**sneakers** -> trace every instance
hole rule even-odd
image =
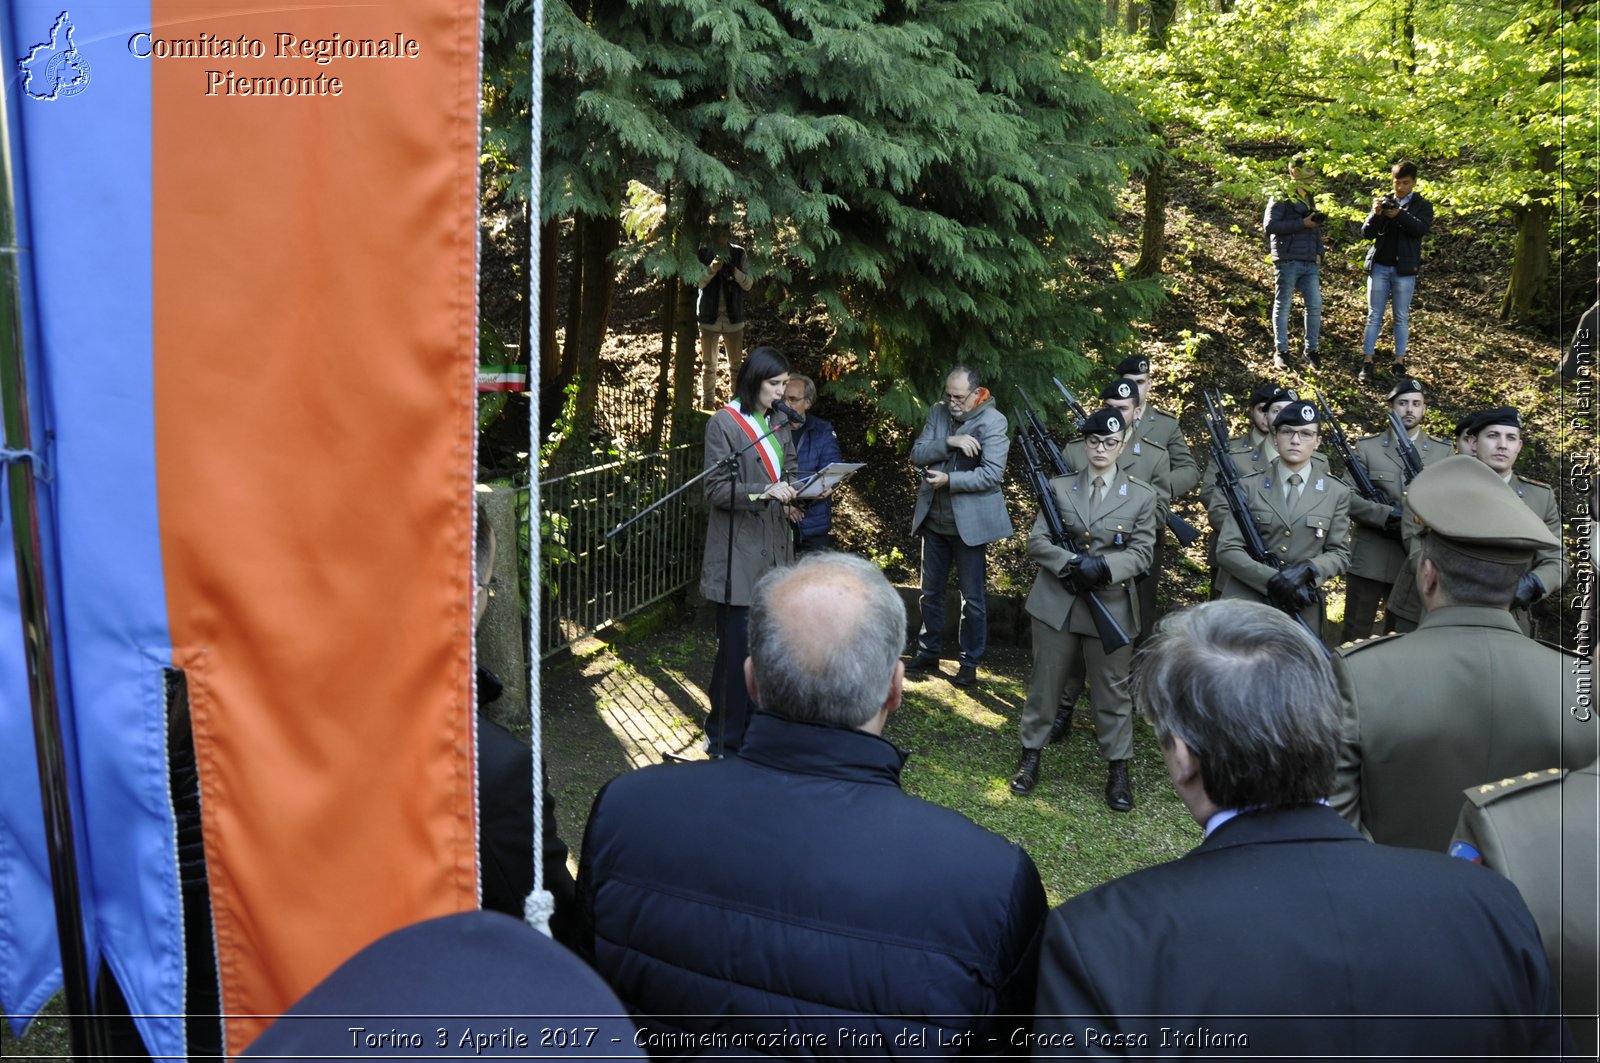
[[[1370,385],[1374,383],[1375,377],[1374,367],[1372,362],[1369,360],[1363,362],[1359,371],[1358,378],[1359,383],[1365,385]]]
[[[977,676],[975,666],[968,664],[961,664],[956,674],[951,680],[952,684],[960,688],[969,689],[977,685]]]
[[[1279,351],[1275,351],[1273,355],[1273,364],[1276,370],[1281,371],[1287,371],[1289,367],[1285,356],[1287,352]]]
[[[1311,368],[1319,368],[1321,359],[1318,351],[1314,349],[1305,351],[1305,357]]]
[[[909,674],[920,673],[933,674],[939,672],[940,659],[938,655],[923,651],[919,651],[907,665],[905,670]]]
[[[1393,362],[1391,369],[1392,373],[1397,379],[1406,376],[1406,368],[1404,362],[1398,359]]]

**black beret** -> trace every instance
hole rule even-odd
[[[1084,435],[1117,435],[1122,433],[1125,427],[1123,416],[1119,411],[1106,407],[1102,407],[1089,416],[1084,422],[1081,429]]]
[[[1319,411],[1313,403],[1296,401],[1291,402],[1277,414],[1273,421],[1273,427],[1299,427],[1309,425],[1316,425],[1320,423]]]
[[[1100,391],[1099,396],[1102,400],[1114,399],[1119,400],[1132,400],[1137,404],[1139,400],[1139,389],[1136,382],[1126,377],[1120,377],[1108,384]]]

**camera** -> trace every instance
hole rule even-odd
[[[1325,212],[1319,211],[1314,211],[1309,216],[1310,220],[1320,226],[1326,224],[1328,220],[1328,216]]]
[[[1396,197],[1391,194],[1383,196],[1379,203],[1379,210],[1387,210],[1398,209],[1400,204]]]

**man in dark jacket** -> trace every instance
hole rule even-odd
[[[901,792],[898,776],[906,755],[880,736],[888,715],[901,701],[906,611],[894,589],[871,562],[848,555],[822,552],[771,573],[757,586],[750,616],[750,655],[745,666],[751,701],[760,705],[737,755],[715,762],[649,767],[611,781],[596,798],[582,849],[579,889],[596,967],[636,1014],[652,1055],[732,1049],[792,1058],[978,1052],[1008,1044],[1031,1005],[1045,896],[1036,868],[1024,850],[954,812]]]
[[[1396,849],[1367,842],[1322,802],[1334,779],[1340,701],[1330,662],[1316,639],[1279,611],[1258,603],[1217,600],[1168,617],[1135,667],[1131,694],[1150,719],[1175,789],[1206,838],[1184,857],[1113,881],[1069,901],[1051,914],[1041,954],[1034,1054],[1176,1054],[1236,1058],[1360,1058],[1552,1056],[1572,1044],[1560,1019],[1556,988],[1532,917],[1512,884],[1440,854]]]
[[[1422,237],[1431,229],[1434,213],[1432,204],[1416,191],[1417,169],[1413,162],[1399,162],[1392,169],[1392,194],[1374,199],[1371,212],[1361,228],[1362,237],[1374,241],[1366,256],[1368,308],[1360,381],[1368,384],[1374,380],[1373,358],[1386,307],[1392,303],[1394,324],[1394,375],[1405,376],[1404,364],[1409,333],[1409,314],[1420,266]]]
[[[731,389],[742,365],[746,319],[745,298],[755,278],[748,272],[746,248],[731,242],[731,230],[725,222],[713,221],[708,242],[697,249],[697,258],[705,268],[696,283],[698,291],[696,311],[702,360],[702,398],[704,409],[717,409],[718,342],[726,349]]]
[[[1314,195],[1310,187],[1308,162],[1303,154],[1297,154],[1289,162],[1290,186],[1286,194],[1270,201],[1263,220],[1263,229],[1269,236],[1276,277],[1274,304],[1275,351],[1274,364],[1277,369],[1286,370],[1289,351],[1289,323],[1293,293],[1300,290],[1304,303],[1304,353],[1311,365],[1317,366],[1322,308],[1319,273],[1323,252],[1323,225],[1327,216],[1316,209]]]
[[[805,477],[843,460],[832,424],[811,413],[816,397],[816,386],[810,377],[792,373],[785,387],[785,401],[799,418],[791,423],[791,437],[795,445],[798,476]],[[794,508],[796,554],[831,549],[831,529],[832,499],[823,497]]]

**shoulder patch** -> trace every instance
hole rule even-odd
[[[1354,653],[1403,637],[1403,633],[1396,632],[1352,641],[1343,644],[1338,648],[1341,655],[1347,657]]]
[[[1524,792],[1559,781],[1566,776],[1567,770],[1559,768],[1550,768],[1542,770],[1531,771],[1467,788],[1464,793],[1468,801],[1477,807],[1484,807],[1509,795]]]

